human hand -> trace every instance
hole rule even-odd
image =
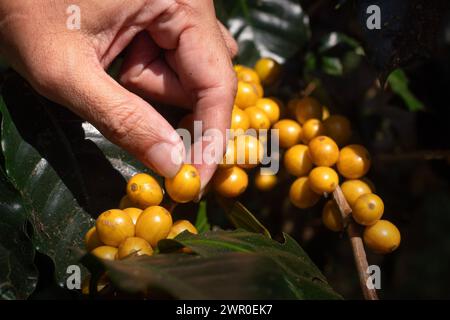
[[[135,93],[164,103],[184,106],[193,109],[194,119],[202,121],[204,131],[211,128],[219,129],[225,138],[225,131],[228,127],[235,94],[236,81],[230,58],[237,52],[236,43],[216,19],[212,0],[136,0],[130,1],[108,0],[102,1],[82,0],[77,3],[81,10],[81,30],[68,30],[66,23],[68,2],[63,0],[47,2],[28,0],[0,2],[0,52],[18,72],[22,74],[39,93],[67,107],[91,123],[110,140],[127,150],[146,165],[152,168],[165,177],[173,177],[178,171],[185,151],[181,139],[174,129],[154,108]],[[120,78],[123,87],[104,71],[121,51],[130,45]],[[210,180],[216,168],[216,164],[198,164],[203,186]]]

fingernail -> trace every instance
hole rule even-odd
[[[175,176],[178,172],[183,162],[183,150],[180,146],[164,142],[160,142],[152,146],[149,150],[147,154],[147,160],[154,168],[159,174],[165,177],[171,178]]]

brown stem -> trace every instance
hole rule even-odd
[[[342,192],[341,188],[338,186],[333,193],[333,197],[338,207],[342,217],[344,226],[345,226],[351,245],[358,274],[361,289],[366,300],[378,300],[376,289],[372,289],[367,286],[368,274],[367,275],[368,263],[362,239],[360,230],[351,218],[351,209]]]

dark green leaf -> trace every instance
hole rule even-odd
[[[207,205],[206,200],[202,200],[199,204],[199,208],[197,214],[195,225],[195,226],[199,233],[203,233],[211,230],[211,227],[208,221],[207,212]]]
[[[3,170],[0,170],[0,300],[7,299],[26,299],[34,290],[37,283],[37,271],[34,265],[34,249],[31,240],[26,233],[26,213],[21,202],[20,196],[7,180]],[[4,104],[0,96],[0,105]]]
[[[312,263],[300,247],[288,236],[284,245],[257,234],[238,230],[231,232],[223,231],[211,232],[201,235],[193,235],[185,232],[175,240],[164,240],[159,243],[171,242],[191,248],[198,255],[189,255],[177,253],[156,255],[151,257],[132,257],[126,260],[109,262],[104,260],[103,264],[113,284],[120,290],[131,293],[164,291],[174,298],[185,299],[338,299],[342,298],[330,288],[323,276]]]
[[[37,96],[18,76],[9,76],[6,81],[2,90],[6,105],[2,105],[2,148],[5,159],[6,173],[14,188],[18,190],[29,220],[34,228],[33,241],[36,249],[52,258],[56,266],[56,275],[59,282],[64,284],[67,266],[78,262],[71,249],[81,247],[83,235],[93,223],[93,219],[105,210],[116,207],[121,197],[125,192],[125,178],[144,169],[126,153],[108,141],[92,127],[65,109]]]
[[[264,226],[247,208],[239,202],[234,200],[218,197],[218,200],[220,204],[224,209],[227,216],[236,228],[241,228],[248,231],[262,234],[270,238],[271,238],[270,232]]]
[[[291,0],[249,0],[245,1],[215,1],[219,15],[237,40],[240,48],[238,62],[247,65],[253,65],[260,56],[273,56],[282,62],[286,59],[291,57],[304,47],[310,36],[309,20],[302,8],[297,1]]]

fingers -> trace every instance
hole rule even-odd
[[[166,49],[166,59],[177,75],[181,85],[187,92],[191,92],[194,106],[194,120],[202,121],[204,140],[196,143],[203,146],[203,162],[195,164],[199,170],[203,188],[211,178],[217,166],[217,162],[222,158],[225,147],[225,131],[229,126],[236,88],[235,74],[232,68],[231,58],[218,23],[215,16],[212,2],[206,1],[199,1],[173,7],[152,23],[148,30],[157,45]],[[216,160],[214,161],[205,161],[205,158]],[[220,138],[216,137],[220,134]]]
[[[145,31],[137,35],[129,47],[121,71],[120,82],[128,89],[143,97],[149,98],[163,103],[186,107],[192,107],[192,101],[182,86],[176,74],[165,61],[162,51]]]
[[[106,137],[129,152],[146,165],[166,177],[172,177],[179,171],[184,155],[184,147],[179,136],[166,120],[142,99],[126,90],[106,74],[99,63],[85,61],[77,64],[78,68],[72,68],[64,72],[65,76],[47,79],[47,84],[55,84],[51,87],[43,90],[53,90],[52,97],[58,102],[70,107],[77,114],[91,123]],[[49,92],[42,93],[49,96]]]
[[[238,44],[229,31],[219,20],[218,24],[227,47],[231,58],[234,58],[238,53]]]

